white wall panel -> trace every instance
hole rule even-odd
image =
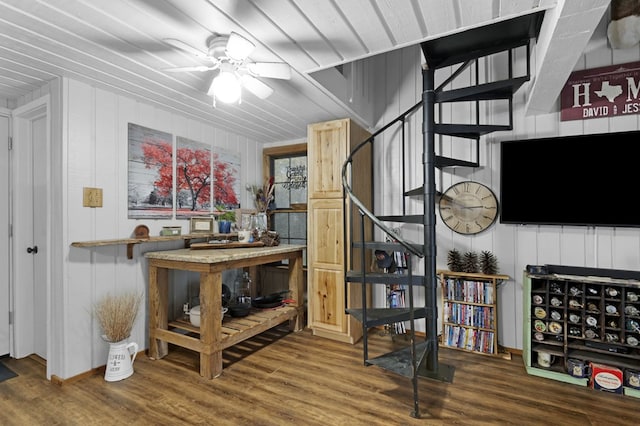
[[[587,257],[587,250],[586,241],[593,241],[589,237],[590,229],[581,227],[562,227],[562,229],[555,227],[556,231],[560,236],[558,253],[553,258],[553,262],[539,262],[543,263],[569,265],[584,265]]]
[[[639,248],[640,240],[638,237],[638,232],[635,230],[627,228],[620,228],[613,231],[612,245],[611,249],[612,267],[616,269],[636,270],[640,264],[640,252]]]
[[[95,146],[92,142],[94,119],[94,93],[90,87],[66,79],[63,83],[63,99],[77,99],[81,102],[66,103],[67,125],[66,143],[67,149],[67,217],[68,236],[72,239],[77,238],[90,240],[96,238],[96,227],[95,216],[90,210],[82,207],[82,189],[85,184],[93,181]],[[89,265],[95,261],[93,256],[86,257],[83,253],[78,263],[70,262],[66,284],[64,319],[66,327],[64,338],[64,371],[73,370],[84,365],[84,369],[75,370],[76,374],[92,368],[92,359],[91,346],[93,331],[90,311],[94,292],[94,270]]]
[[[240,153],[242,160],[242,189],[247,181],[256,182],[261,181],[261,145],[257,142],[220,131],[210,125],[73,80],[64,79],[65,130],[62,137],[67,151],[65,219],[68,231],[65,237],[67,249],[66,280],[64,303],[64,367],[56,374],[63,378],[68,378],[105,364],[109,346],[100,337],[101,332],[91,313],[92,305],[105,294],[133,290],[147,293],[147,263],[144,255],[145,251],[162,250],[182,247],[182,242],[140,244],[135,246],[133,259],[127,259],[126,245],[89,248],[68,248],[70,242],[129,237],[138,223],[149,225],[151,235],[158,235],[162,225],[181,225],[184,233],[188,232],[188,220],[140,220],[128,219],[127,189],[128,171],[128,122],[141,125]],[[147,347],[147,332],[148,318],[145,302],[132,332],[131,340],[139,344],[141,350]],[[86,186],[103,188],[103,208],[82,208],[82,189]],[[178,276],[180,282],[193,281],[197,284],[198,277]]]

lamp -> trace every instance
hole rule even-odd
[[[209,89],[208,94],[213,97],[214,106],[217,99],[225,103],[233,103],[239,101],[241,94],[241,85],[240,81],[234,72],[232,64],[224,63],[220,67],[220,71],[216,77],[213,80]]]

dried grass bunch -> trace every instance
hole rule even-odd
[[[143,299],[143,293],[128,292],[120,295],[114,295],[108,294],[101,300],[94,305],[94,315],[98,321],[103,332],[105,340],[112,342],[119,342],[129,337]]]
[[[258,212],[267,212],[270,204],[274,199],[274,191],[275,187],[274,182],[274,177],[270,177],[266,181],[262,187],[255,185],[247,185],[246,189],[252,193],[254,198],[254,204]]]

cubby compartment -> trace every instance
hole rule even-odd
[[[523,357],[528,373],[540,376],[587,386],[589,379],[586,375],[576,375],[574,370],[576,365],[602,364],[620,369],[635,382],[640,366],[640,272],[624,271],[627,275],[620,277],[615,270],[595,270],[587,267],[584,275],[580,274],[583,268],[569,267],[570,273],[561,267],[559,273],[548,267],[549,274],[530,274],[525,272],[524,282],[525,286],[524,303],[525,309]],[[640,392],[625,379],[625,394],[640,397]]]

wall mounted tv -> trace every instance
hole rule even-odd
[[[500,179],[500,223],[516,224],[625,227],[640,227],[640,210],[636,207],[640,194],[640,176],[638,172],[640,163],[636,151],[640,145],[640,131],[624,132],[507,141],[501,142]]]

